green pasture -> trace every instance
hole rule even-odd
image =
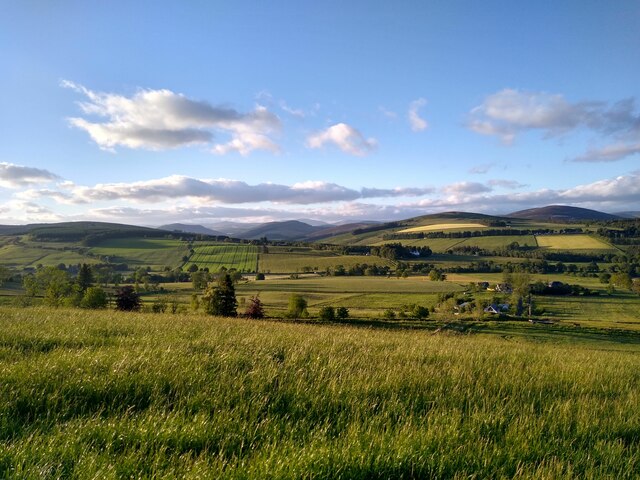
[[[343,266],[347,269],[355,265],[360,264],[383,266],[393,266],[395,262],[377,256],[363,255],[338,255],[333,252],[325,251],[315,251],[299,253],[271,253],[271,249],[269,253],[261,253],[259,257],[259,269],[261,272],[274,273],[290,273],[301,272],[307,268],[316,271],[324,272],[328,267],[333,268],[339,265]]]
[[[0,247],[0,265],[21,269],[27,267],[34,267],[40,264],[47,266],[55,266],[61,263],[68,265],[83,263],[95,263],[98,261],[72,250],[65,250],[62,248],[52,248],[45,244],[44,246],[8,244]]]
[[[242,272],[255,272],[257,263],[258,247],[247,244],[208,244],[194,246],[194,253],[183,267],[184,270],[195,264],[198,268],[207,268],[212,272],[220,270],[223,267],[229,269],[233,268]]]
[[[124,239],[114,239],[106,240],[91,248],[90,252],[96,256],[106,258],[112,263],[124,263],[134,266],[150,266],[155,269],[159,269],[165,266],[175,267],[183,264],[182,257],[189,254],[187,243],[179,240],[167,239],[126,238]]]
[[[293,294],[301,295],[308,301],[310,314],[315,315],[321,306],[343,306],[349,308],[353,317],[380,317],[386,309],[400,310],[403,305],[419,304],[425,306],[435,305],[437,293],[462,291],[464,288],[460,285],[449,282],[432,282],[426,277],[393,278],[379,277],[322,277],[312,274],[302,276],[295,280],[286,278],[269,276],[263,281],[252,281],[239,284],[236,289],[239,298],[248,299],[255,295],[259,295],[268,315],[280,316],[287,310],[289,297]]]
[[[590,331],[588,341],[581,341],[580,329],[556,331],[532,325],[486,324],[475,333],[458,334],[454,327],[437,332],[426,321],[424,329],[401,330],[271,322],[191,316],[3,308],[0,321],[0,479],[43,478],[168,478],[271,479],[472,478],[636,478],[640,467],[640,419],[639,335],[623,337]],[[572,344],[565,341],[575,331]]]
[[[505,235],[503,236],[486,236],[456,239],[440,238],[431,239],[427,238],[423,239],[412,239],[396,240],[404,245],[413,246],[428,246],[433,252],[442,253],[454,247],[467,246],[471,246],[489,250],[505,248],[516,241],[520,246],[537,247],[535,237],[531,235]],[[392,242],[390,240],[378,242],[375,245],[381,245]]]
[[[581,326],[590,326],[602,328],[610,328],[636,330],[640,330],[640,297],[626,292],[616,292],[611,296],[603,294],[594,297],[552,296],[535,297],[537,307],[544,311],[543,315],[555,321],[566,323],[577,323]]]

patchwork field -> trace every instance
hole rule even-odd
[[[554,341],[544,327],[502,324],[495,333],[489,322],[479,334],[436,333],[432,330],[399,330],[296,324],[191,316],[33,309],[3,309],[0,318],[0,477],[8,479],[37,478],[332,478],[343,479],[406,478],[634,478],[640,470],[640,418],[637,413],[640,387],[637,365],[640,338],[628,335],[624,344],[615,336],[593,334],[583,341],[577,331],[568,341]]]
[[[588,235],[577,234],[575,235],[538,235],[535,237],[539,247],[560,250],[616,250],[611,245]]]
[[[255,272],[256,270],[258,255],[258,247],[254,245],[244,244],[213,244],[201,245],[197,244],[194,247],[194,253],[183,267],[183,269],[187,269],[195,264],[200,268],[207,268],[213,272],[217,272],[220,268],[235,269],[241,272]]]
[[[182,264],[182,257],[188,254],[187,243],[179,240],[165,239],[126,238],[122,239],[112,239],[104,241],[89,250],[96,256],[107,257],[110,262],[117,263],[125,263],[134,266],[149,266],[160,269],[166,266],[176,266]]]

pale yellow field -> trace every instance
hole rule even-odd
[[[553,249],[570,250],[581,249],[585,250],[612,249],[612,247],[606,243],[587,235],[539,235],[535,237],[539,247]]]
[[[413,227],[401,230],[396,233],[412,233],[430,231],[436,231],[452,229],[475,228],[487,228],[486,226],[478,223],[443,223],[439,224],[428,225]]]

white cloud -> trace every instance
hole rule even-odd
[[[325,130],[312,135],[307,138],[307,146],[313,149],[322,148],[326,143],[333,144],[345,152],[357,156],[364,156],[376,149],[377,141],[373,138],[366,139],[356,128],[344,123],[339,123],[329,127]]]
[[[624,100],[609,106],[604,102],[595,101],[571,103],[559,94],[551,94],[544,92],[531,92],[512,89],[504,89],[487,97],[482,104],[474,108],[470,113],[468,127],[479,134],[499,136],[503,142],[509,144],[521,133],[532,130],[540,131],[547,137],[560,135],[579,128],[587,128],[601,133],[622,135],[640,131],[640,116],[634,113],[635,108],[633,99]]]
[[[63,216],[54,212],[48,208],[31,201],[15,200],[11,200],[0,207],[0,211],[3,215],[5,223],[20,224],[31,222],[56,222],[64,220]]]
[[[414,132],[422,131],[428,128],[428,122],[419,116],[418,110],[426,105],[427,102],[425,98],[420,98],[411,102],[408,113],[408,117],[411,128]]]
[[[112,150],[119,146],[136,149],[161,150],[199,144],[210,144],[217,133],[231,135],[231,141],[213,146],[213,151],[220,154],[235,151],[245,155],[256,149],[261,149],[276,152],[280,149],[269,136],[281,128],[280,118],[258,104],[253,112],[241,113],[231,108],[211,105],[207,102],[193,100],[169,90],[141,90],[130,97],[115,94],[95,92],[69,81],[64,81],[60,84],[84,95],[88,100],[78,104],[85,115],[100,117],[103,121],[91,121],[85,118],[69,118],[69,124],[87,132],[100,148]]]
[[[446,186],[442,189],[444,193],[451,194],[475,194],[487,192],[491,191],[491,188],[481,183],[464,181],[451,184]]]
[[[0,186],[13,189],[36,184],[40,184],[52,182],[61,179],[55,174],[43,169],[23,166],[5,162],[0,162]]]
[[[586,162],[590,163],[601,162],[612,162],[620,160],[629,156],[639,154],[640,152],[640,143],[626,144],[617,143],[600,148],[591,149],[582,155],[578,156],[572,161],[579,162]]]

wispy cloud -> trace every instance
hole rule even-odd
[[[493,163],[489,163],[485,164],[477,165],[467,170],[471,174],[485,174],[490,170],[496,165]]]
[[[137,149],[161,150],[199,144],[203,145],[212,144],[215,136],[220,133],[230,136],[231,140],[227,143],[214,144],[211,151],[220,154],[236,151],[244,155],[258,149],[278,152],[280,147],[269,137],[282,127],[279,118],[259,104],[252,112],[242,113],[232,108],[212,105],[204,101],[193,100],[169,90],[141,90],[129,97],[111,93],[95,92],[83,86],[64,79],[60,85],[85,95],[86,100],[78,104],[85,116],[103,119],[94,121],[79,117],[69,118],[70,125],[85,131],[102,149],[113,150],[118,146]]]
[[[533,92],[510,89],[504,89],[487,97],[482,104],[476,107],[470,112],[468,125],[471,130],[481,134],[499,136],[505,144],[511,143],[518,135],[527,131],[537,130],[547,137],[558,136],[579,128],[586,128],[604,134],[624,135],[640,130],[640,117],[634,112],[635,108],[633,99],[627,99],[610,105],[605,102],[591,101],[572,103],[566,100],[562,95],[543,92]]]
[[[19,188],[31,185],[47,183],[61,179],[57,175],[47,170],[13,164],[5,162],[0,162],[0,186],[7,188]]]
[[[573,161],[578,162],[594,163],[597,162],[614,162],[630,156],[635,155],[640,153],[640,143],[626,144],[617,143],[600,148],[591,149],[579,156],[573,159]]]
[[[428,128],[428,122],[424,119],[420,117],[419,113],[419,109],[425,106],[427,102],[425,98],[420,98],[413,101],[410,104],[407,116],[412,130],[415,132],[422,131]]]
[[[487,184],[492,187],[497,187],[509,189],[520,189],[526,187],[527,185],[514,180],[498,179],[492,179],[487,182]]]
[[[379,106],[378,109],[381,114],[385,117],[389,119],[395,120],[398,116],[396,112],[389,110],[383,106]]]
[[[346,153],[358,156],[364,156],[372,152],[377,146],[377,141],[373,138],[365,138],[356,128],[344,123],[339,123],[329,127],[322,131],[309,136],[307,139],[307,147],[314,149],[322,148],[325,144],[333,144]]]

